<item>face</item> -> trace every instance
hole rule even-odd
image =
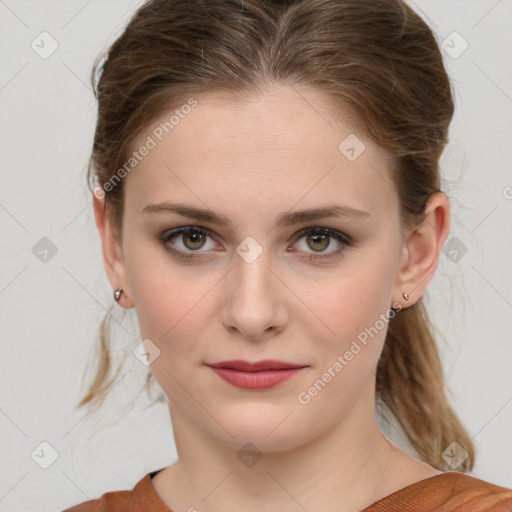
[[[300,446],[334,427],[357,410],[360,416],[374,409],[374,373],[383,345],[398,272],[402,248],[398,198],[392,186],[386,153],[359,133],[357,146],[349,120],[333,116],[323,97],[311,90],[281,87],[247,101],[214,94],[196,97],[197,104],[158,140],[158,127],[173,114],[169,111],[137,138],[133,150],[146,144],[149,136],[157,143],[125,178],[125,204],[122,233],[122,249],[127,281],[124,288],[135,304],[143,339],[152,341],[148,352],[159,353],[150,368],[169,399],[173,419],[178,417],[227,445],[239,448],[249,440],[262,450],[275,451]],[[289,378],[269,388],[242,388],[225,380],[208,365],[229,360],[261,361],[271,359],[304,367],[288,373]],[[339,207],[337,211],[300,216],[293,213]],[[207,210],[211,215],[193,215],[193,209]],[[178,213],[177,205],[189,207]]]

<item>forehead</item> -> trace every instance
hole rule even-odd
[[[319,202],[340,202],[356,208],[366,209],[377,216],[398,204],[390,177],[388,154],[361,134],[356,134],[348,116],[337,115],[326,97],[311,89],[282,86],[253,97],[212,93],[197,96],[164,113],[138,136],[132,145],[132,151],[137,151],[145,145],[151,148],[126,178],[126,202],[139,211],[150,202],[162,202],[170,199],[193,200],[222,207],[251,205],[282,210],[300,201],[300,207],[317,207]]]

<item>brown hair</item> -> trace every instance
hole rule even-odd
[[[422,220],[428,197],[440,190],[439,159],[448,139],[448,130],[454,108],[451,87],[435,37],[424,21],[401,0],[162,0],[150,0],[137,11],[122,34],[109,49],[96,82],[100,59],[93,65],[92,82],[98,102],[98,117],[88,172],[89,188],[92,181],[103,188],[114,232],[120,237],[123,211],[123,181],[110,188],[105,185],[129,158],[129,146],[140,131],[165,112],[206,91],[253,95],[274,84],[311,86],[321,92],[344,112],[350,114],[354,127],[389,152],[393,159],[392,178],[398,194],[402,221],[412,227]],[[384,348],[377,367],[376,394],[401,424],[410,443],[427,462],[438,468],[447,468],[441,453],[455,440],[469,453],[459,469],[466,472],[474,466],[474,445],[447,400],[442,367],[429,319],[421,298],[416,304],[399,312],[390,322]],[[100,328],[101,357],[96,377],[79,405],[100,403],[112,383],[107,314]]]

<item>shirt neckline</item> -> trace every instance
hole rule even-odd
[[[159,507],[159,512],[174,512],[160,499],[152,485],[151,481],[154,476],[165,468],[160,469],[149,473],[141,480],[137,486],[140,486],[149,499],[149,504],[154,505]],[[441,476],[454,474],[455,472],[448,471],[446,472],[439,472],[434,475],[410,484],[387,495],[374,502],[363,509],[359,512],[372,512],[374,507],[386,504],[386,501],[392,500],[397,494],[410,489],[421,484],[423,484]]]

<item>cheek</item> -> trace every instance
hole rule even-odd
[[[313,376],[309,381],[312,385],[319,379],[320,390],[326,383],[321,401],[333,399],[342,407],[349,405],[362,388],[366,380],[372,379],[384,344],[389,319],[393,314],[390,308],[392,289],[394,278],[394,264],[391,258],[384,258],[383,253],[375,251],[369,256],[363,256],[331,279],[325,280],[317,293],[311,294],[304,300],[323,322],[319,322],[312,313],[308,313],[310,321],[305,324],[308,339],[314,340],[314,359],[318,364]]]
[[[306,413],[305,421],[311,420],[310,428],[315,428],[313,418],[322,417],[326,423],[334,422],[356,405],[362,393],[373,389],[376,367],[381,354],[387,330],[390,311],[389,306],[389,283],[382,279],[381,269],[365,267],[363,269],[351,272],[324,287],[324,293],[314,297],[310,295],[312,310],[326,323],[320,327],[317,320],[304,323],[314,356],[315,367],[299,391],[296,400],[300,407],[299,411]],[[330,403],[332,407],[326,408],[325,403]]]
[[[335,344],[342,340],[346,343],[355,337],[366,328],[374,324],[382,315],[389,311],[394,281],[394,263],[389,259],[384,259],[382,255],[377,252],[371,255],[362,255],[361,258],[356,258],[338,272],[334,272],[326,278],[316,282],[315,287],[304,284],[301,293],[304,301],[310,308],[323,322],[316,321],[315,325],[323,325],[324,339],[333,339]]]
[[[175,361],[186,361],[191,364],[198,362],[197,345],[205,336],[205,326],[211,310],[211,298],[216,286],[222,286],[218,276],[208,272],[201,273],[189,269],[185,271],[184,267],[170,261],[168,256],[163,251],[133,248],[127,261],[129,270],[130,289],[135,301],[136,312],[142,339],[150,339],[158,348],[162,356],[150,366],[158,379],[159,366],[165,364],[167,368],[176,367]]]
[[[375,368],[381,352],[387,326],[380,319],[389,309],[391,303],[389,299],[393,280],[393,262],[384,256],[384,250],[363,251],[328,271],[323,272],[308,270],[282,276],[292,287],[298,298],[282,296],[289,316],[289,336],[299,339],[298,346],[309,354],[315,367],[306,384],[313,383],[324,375],[330,369],[336,376],[323,393],[324,398],[330,396],[334,399],[341,389],[355,397],[369,373],[369,369]],[[179,387],[172,377],[186,378],[188,369],[203,362],[198,359],[205,354],[201,344],[223,330],[218,315],[226,298],[222,291],[226,284],[221,278],[223,273],[210,270],[202,272],[191,265],[189,269],[170,260],[170,256],[135,244],[127,252],[127,265],[130,270],[130,288],[136,303],[136,309],[142,338],[151,340],[159,348],[161,356],[151,366],[154,376],[168,394],[179,393]],[[337,371],[334,367],[339,356],[344,357],[343,370]]]
[[[161,267],[161,271],[150,265],[141,265],[133,282],[133,292],[136,299],[136,311],[142,339],[148,339],[158,347],[159,355],[151,364],[151,371],[159,385],[163,388],[168,397],[187,402],[183,394],[182,384],[191,392],[197,393],[192,383],[185,379],[192,367],[199,363],[198,341],[204,336],[204,308],[206,303],[200,299],[207,294],[208,288],[205,283],[197,280],[187,280],[177,274],[169,274],[169,269]]]
[[[185,315],[187,308],[191,309],[189,303],[195,301],[200,291],[196,281],[183,279],[176,264],[173,264],[170,258],[163,249],[152,244],[137,243],[135,235],[126,242],[126,252],[125,256],[131,293],[134,299],[142,336],[160,338],[177,323],[179,319]]]

